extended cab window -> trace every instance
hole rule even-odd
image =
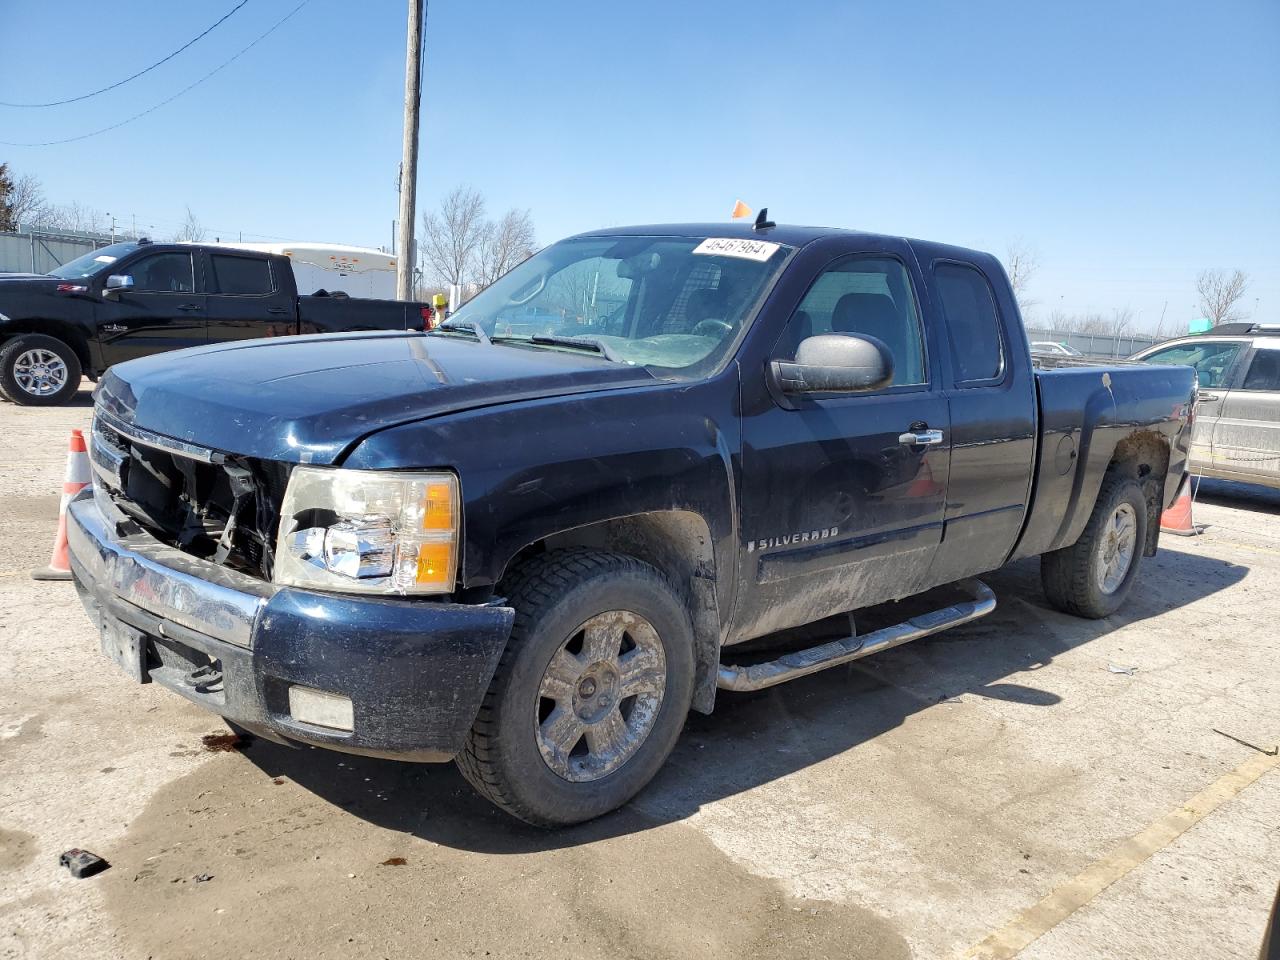
[[[990,381],[1000,377],[1004,367],[1003,344],[993,293],[984,275],[975,268],[958,263],[942,262],[935,265],[934,274],[951,344],[955,377],[958,383]]]
[[[1258,348],[1250,364],[1241,389],[1247,390],[1280,392],[1280,348],[1264,348]]]
[[[191,293],[195,288],[191,253],[166,252],[145,256],[129,265],[128,270],[134,281],[134,292]]]
[[[815,281],[793,315],[778,347],[778,354],[793,358],[801,341],[811,336],[830,333],[864,334],[880,340],[889,348],[894,364],[893,386],[924,384],[927,380],[920,322],[907,271],[898,260],[885,257],[853,256],[840,261],[825,270]]]
[[[269,261],[263,259],[213,253],[210,257],[215,287],[218,293],[232,295],[266,295],[272,293],[274,289]]]
[[[1200,387],[1222,387],[1226,385],[1227,375],[1242,346],[1242,342],[1224,341],[1196,342],[1192,341],[1165,348],[1141,358],[1147,363],[1191,366],[1196,370]]]

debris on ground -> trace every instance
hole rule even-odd
[[[193,880],[197,883],[202,883],[210,881],[214,878],[213,875],[205,873],[194,875]]]
[[[106,870],[110,865],[106,860],[88,851],[77,848],[73,848],[61,854],[59,858],[59,865],[69,869],[73,877],[82,879]]]
[[[234,733],[226,733],[222,734],[208,734],[201,737],[204,750],[208,752],[230,752],[240,750],[247,746],[246,738]]]
[[[1123,666],[1109,663],[1108,668],[1109,672],[1129,676],[1134,676],[1138,669],[1136,666]]]
[[[1248,741],[1242,739],[1217,728],[1211,728],[1213,732],[1217,733],[1239,744],[1259,752],[1266,756],[1277,756],[1280,752],[1280,743],[1270,749],[1266,749]]]
[[[402,866],[407,864],[407,860],[405,857],[391,857],[381,862],[381,866]]]

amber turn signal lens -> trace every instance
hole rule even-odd
[[[453,503],[453,489],[450,483],[429,483],[426,487],[422,504],[422,530],[430,530],[451,531],[454,526]]]
[[[419,545],[417,559],[416,581],[420,584],[429,584],[441,582],[449,578],[452,558],[453,544],[448,542],[428,542]]]

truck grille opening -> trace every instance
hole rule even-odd
[[[141,433],[96,412],[93,425],[91,455],[95,483],[119,509],[157,539],[184,552],[268,580],[273,574],[273,552],[281,504],[291,465],[220,454],[176,442],[160,447],[163,437],[141,442]]]

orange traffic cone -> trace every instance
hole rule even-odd
[[[752,213],[752,209],[740,200],[737,200],[734,205],[731,216],[732,219],[738,219],[750,217]]]
[[[1167,509],[1162,512],[1160,524],[1161,531],[1183,536],[1193,536],[1199,534],[1200,530],[1195,526],[1192,516],[1193,506],[1190,478],[1188,477],[1181,486],[1173,504]]]
[[[69,443],[69,449],[60,508],[58,528],[49,565],[44,568],[31,571],[32,578],[38,580],[72,580],[69,566],[66,527],[66,511],[71,498],[91,483],[91,471],[84,438],[80,430],[72,429]]]

